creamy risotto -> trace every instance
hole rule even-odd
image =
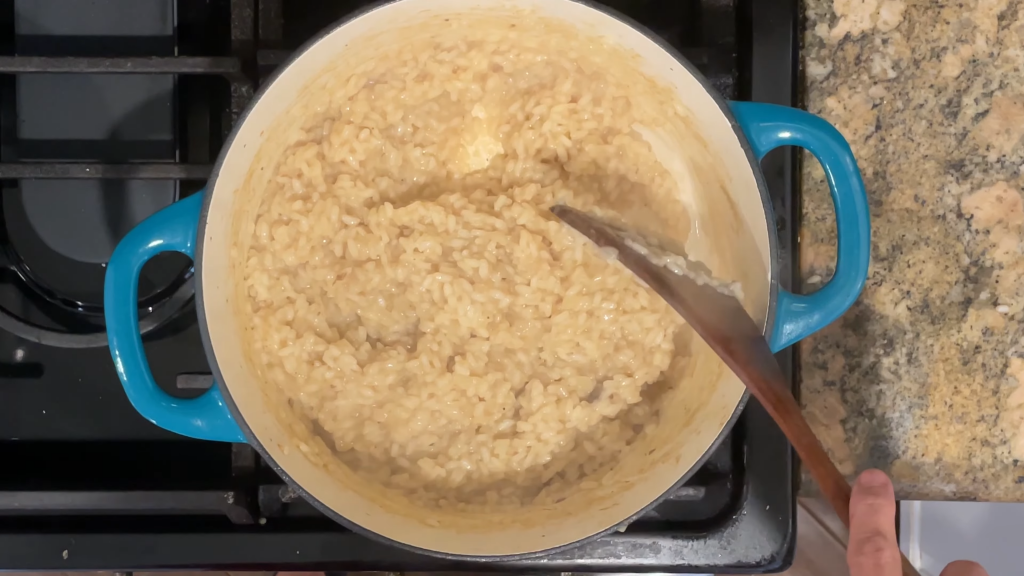
[[[341,65],[299,99],[308,109],[261,200],[244,266],[247,347],[266,384],[277,387],[340,460],[372,481],[430,505],[513,505],[558,497],[563,488],[593,481],[657,421],[657,395],[675,358],[681,319],[648,288],[553,217],[547,208],[558,202],[635,221],[685,240],[689,221],[675,179],[661,163],[641,130],[679,112],[670,96],[633,68],[627,55],[546,22],[438,21],[436,34],[413,34],[350,69]]]

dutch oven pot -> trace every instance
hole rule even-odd
[[[502,0],[400,0],[373,8],[338,24],[304,46],[257,95],[222,150],[205,192],[182,199],[141,223],[122,240],[109,262],[105,286],[105,313],[111,353],[129,400],[143,417],[168,430],[195,439],[250,443],[288,482],[329,517],[365,535],[415,551],[452,558],[509,559],[549,552],[579,543],[620,527],[659,501],[696,471],[733,425],[745,401],[747,392],[739,381],[699,340],[692,343],[694,369],[685,394],[666,394],[661,407],[663,421],[642,452],[631,449],[605,479],[603,497],[591,500],[587,492],[553,505],[486,517],[432,516],[399,502],[355,477],[330,470],[296,447],[294,433],[246,360],[234,305],[237,287],[231,271],[238,265],[230,247],[236,237],[237,192],[256,168],[273,168],[262,136],[328,64],[342,59],[351,42],[442,14],[460,14],[475,10],[510,10]],[[816,116],[795,109],[761,104],[724,101],[690,63],[637,24],[596,7],[571,0],[524,0],[515,4],[602,36],[637,53],[647,74],[675,90],[711,156],[726,202],[709,200],[707,210],[716,218],[731,218],[730,235],[748,237],[742,265],[747,309],[762,323],[773,350],[783,349],[831,323],[856,300],[865,282],[869,259],[869,216],[863,183],[848,144],[832,126]],[[834,278],[812,295],[797,295],[780,288],[775,218],[758,162],[772,149],[786,145],[801,146],[815,155],[824,168],[837,215],[838,257]],[[137,286],[140,270],[148,260],[163,251],[179,251],[195,259],[197,311],[203,342],[217,385],[195,399],[175,399],[156,385],[148,367],[138,329]]]

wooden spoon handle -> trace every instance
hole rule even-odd
[[[611,227],[601,220],[567,206],[558,205],[551,208],[552,213],[599,245],[615,248],[620,262],[632,271],[676,310],[737,376],[766,409],[782,430],[844,524],[849,527],[849,506],[851,487],[833,463],[807,423],[762,332],[731,292],[717,288],[713,283],[697,281],[686,274],[672,272],[635,251],[632,244],[624,241],[621,229]],[[901,555],[903,576],[920,576],[906,558]]]
[[[846,526],[850,527],[849,508],[851,488],[846,479],[836,467],[806,421],[794,397],[781,383],[770,386],[751,386],[750,390],[777,422],[801,459],[801,464],[809,470],[826,498]],[[920,574],[901,552],[902,572],[903,576],[920,576]]]
[[[757,398],[777,423],[801,459],[801,465],[807,469],[818,484],[823,494],[845,525],[849,528],[849,505],[851,494],[851,487],[844,476],[833,463],[825,450],[809,426],[792,394],[787,390],[778,391],[779,385],[773,385],[768,388],[759,386],[750,388],[751,393]]]

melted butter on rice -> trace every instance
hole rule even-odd
[[[308,112],[262,198],[247,250],[243,279],[248,299],[246,343],[264,379],[283,393],[340,459],[359,474],[427,505],[466,507],[522,504],[554,499],[576,486],[593,485],[642,434],[658,423],[658,393],[677,354],[676,337],[683,323],[656,294],[547,212],[557,202],[643,224],[685,242],[690,222],[676,176],[681,159],[667,172],[637,126],[650,126],[680,113],[671,94],[626,65],[609,72],[609,61],[629,60],[593,38],[569,33],[539,20],[526,27],[493,20],[489,26],[449,24],[436,34],[412,35],[351,69],[333,70],[303,97]]]

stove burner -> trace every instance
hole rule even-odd
[[[67,348],[105,347],[107,341],[102,322],[103,291],[106,263],[120,239],[143,219],[178,199],[175,187],[164,182],[140,181],[22,181],[18,190],[10,190],[3,195],[2,212],[6,237],[0,237],[7,260],[6,264],[20,282],[20,287],[45,307],[48,317],[67,330],[57,330],[32,323],[0,307],[0,327],[31,341]],[[143,268],[139,283],[140,330],[146,334],[178,314],[191,300],[193,292],[191,260],[183,254],[163,253],[152,260]]]
[[[174,187],[165,182],[135,181],[117,182],[59,181],[23,181],[18,192],[3,195],[3,210],[10,244],[15,254],[14,265],[22,277],[48,300],[71,311],[95,315],[102,315],[103,285],[107,262],[119,240],[144,219],[177,199]],[[157,255],[143,270],[139,285],[140,300],[146,307],[155,305],[181,284],[184,275],[189,273],[192,264],[188,257],[173,252]]]
[[[65,256],[84,263],[101,264],[107,262],[119,239],[145,218],[176,200],[173,188],[158,182],[130,182],[125,184],[122,190],[103,190],[117,183],[89,182],[81,184],[92,184],[91,190],[76,190],[62,182],[37,182],[23,182],[20,196],[28,222],[47,246]]]

